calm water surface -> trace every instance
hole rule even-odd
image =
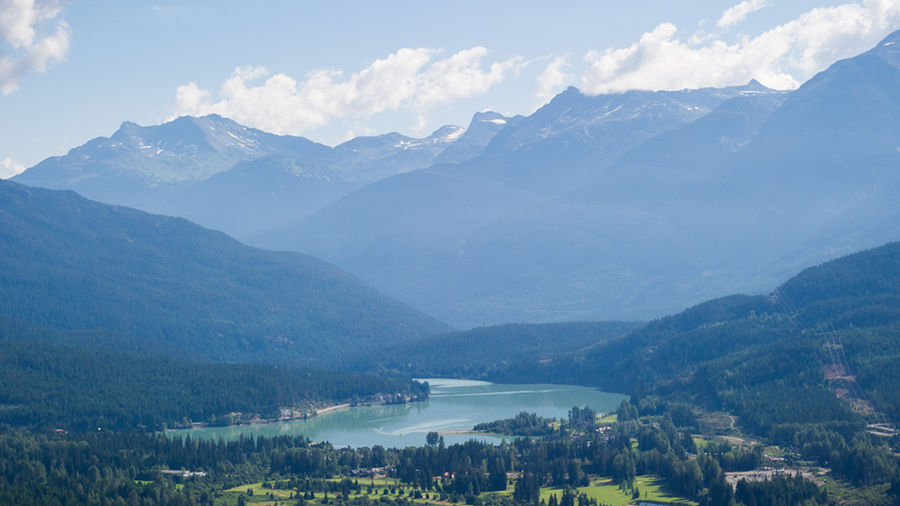
[[[626,396],[580,386],[495,384],[481,381],[425,378],[431,386],[431,396],[428,401],[402,405],[354,407],[305,420],[291,422],[177,430],[175,434],[207,439],[237,439],[241,434],[269,436],[301,434],[314,441],[328,441],[338,447],[350,446],[354,447],[380,445],[387,447],[419,446],[424,444],[426,432],[468,431],[476,424],[511,417],[523,411],[532,412],[545,417],[565,418],[571,407],[588,405],[599,413],[613,411]],[[500,438],[462,434],[444,434],[445,442],[449,444],[475,439],[500,441]]]

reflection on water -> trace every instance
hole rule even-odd
[[[237,439],[241,434],[271,436],[288,434],[293,435],[301,434],[315,441],[328,441],[339,447],[381,445],[387,447],[417,446],[424,444],[426,432],[454,432],[470,430],[475,424],[511,417],[522,411],[532,412],[541,416],[561,418],[566,417],[570,407],[587,405],[599,412],[613,411],[626,396],[602,392],[588,387],[556,385],[522,385],[496,384],[480,381],[445,379],[424,379],[431,385],[431,399],[424,402],[400,405],[355,407],[300,421],[280,423],[189,429],[175,432],[180,435],[189,434],[194,438]],[[447,444],[474,439],[497,441],[501,438],[478,435],[446,433],[444,437]]]
[[[432,378],[430,379],[418,379],[421,381],[428,381],[433,390],[444,388],[456,388],[463,387],[467,388],[479,386],[489,386],[494,384],[484,381],[443,378]]]

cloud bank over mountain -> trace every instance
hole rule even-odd
[[[299,79],[283,74],[272,74],[263,67],[239,67],[225,80],[216,96],[192,82],[178,87],[176,94],[176,115],[202,115],[214,113],[229,117],[238,122],[279,134],[302,134],[340,118],[351,117],[366,117],[386,111],[406,110],[423,115],[433,107],[483,94],[525,65],[523,58],[513,58],[502,61],[485,62],[489,50],[477,46],[440,59],[438,50],[427,48],[402,48],[344,79],[342,71],[334,69],[316,70]]]
[[[754,37],[744,36],[730,43],[720,31],[708,32],[698,31],[683,39],[674,23],[662,22],[629,47],[590,51],[584,58],[591,66],[582,76],[582,89],[589,94],[613,93],[636,89],[645,90],[667,90],[736,85],[755,79],[774,89],[792,89],[836,60],[852,56],[873,45],[900,23],[900,0],[869,0],[861,2],[852,2],[832,7],[811,9],[792,20]],[[747,0],[727,9],[717,23],[717,29],[732,28],[766,4],[761,1]]]
[[[273,72],[263,66],[239,66],[214,90],[191,81],[176,88],[173,118],[179,115],[220,114],[247,125],[280,134],[317,136],[322,130],[345,124],[348,131],[366,131],[377,115],[394,114],[408,122],[407,128],[421,134],[427,128],[431,114],[439,107],[490,94],[502,83],[534,78],[534,99],[538,107],[571,84],[588,94],[617,93],[632,90],[671,90],[739,85],[755,79],[774,89],[792,89],[835,61],[861,52],[900,26],[900,0],[860,0],[827,7],[812,8],[759,34],[745,35],[741,30],[747,20],[772,4],[766,0],[743,0],[723,10],[715,23],[700,23],[701,29],[687,31],[664,19],[630,45],[593,49],[574,59],[571,54],[519,55],[492,58],[488,47],[479,45],[450,54],[428,47],[400,48],[361,69],[319,68],[300,76]],[[549,61],[541,71],[521,72],[530,62]]]

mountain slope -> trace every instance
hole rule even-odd
[[[247,247],[221,233],[209,231],[181,219],[158,216],[89,201],[73,193],[36,189],[5,181],[0,183],[0,286],[4,295],[3,314],[55,329],[97,328],[128,334],[159,349],[222,360],[252,360],[290,362],[319,359],[339,351],[387,344],[446,330],[445,325],[385,297],[327,263],[301,254],[268,252]]]
[[[258,233],[262,229],[282,227],[336,200],[357,188],[358,184],[347,175],[333,167],[331,161],[324,164],[283,155],[269,155],[256,159],[237,163],[234,167],[197,183],[190,189],[168,203],[166,210],[168,214],[186,217],[209,228],[226,231],[235,237],[246,238]]]
[[[395,132],[371,137],[357,137],[335,147],[334,151],[340,158],[340,165],[344,171],[349,173],[361,185],[431,165],[438,155],[464,135],[465,129],[449,125],[440,128],[427,137],[419,139],[406,136]]]
[[[472,379],[489,378],[498,371],[504,371],[518,364],[588,349],[604,342],[624,335],[642,326],[640,322],[569,322],[546,324],[512,324],[489,327],[482,327],[408,342],[367,352],[353,360],[349,361],[349,370],[364,370],[383,371],[399,370],[414,377],[462,377]]]
[[[726,100],[757,89],[759,83],[751,83],[746,86],[715,88],[689,89],[678,91],[647,91],[635,90],[617,94],[587,95],[571,86],[533,114],[519,121],[514,129],[507,129],[493,139],[485,153],[507,153],[516,151],[548,160],[548,154],[564,152],[570,157],[583,152],[592,152],[602,160],[610,161],[644,140],[704,116]]]
[[[657,136],[699,120],[729,99],[771,92],[754,83],[742,87],[664,92],[633,92],[587,97],[572,87],[528,118],[511,118],[477,158],[458,164],[440,165],[383,180],[359,190],[287,228],[259,239],[258,243],[268,247],[306,251],[336,263],[392,295],[412,303],[460,326],[513,321],[545,321],[598,317],[600,306],[606,310],[602,317],[613,319],[636,298],[636,294],[600,296],[595,292],[616,291],[620,285],[607,289],[607,271],[616,276],[614,261],[594,253],[598,247],[605,252],[614,248],[597,231],[555,226],[550,218],[562,213],[573,221],[584,217],[579,209],[569,209],[565,202],[545,210],[554,200],[609,170],[611,161]],[[746,129],[755,127],[756,116],[747,121],[748,114],[733,114],[725,119]],[[659,313],[647,306],[623,315],[636,318]],[[649,286],[655,279],[635,280],[626,276],[625,283],[632,286]],[[720,127],[721,121],[703,132]]]
[[[767,295],[734,295],[708,301],[634,329],[611,327],[591,345],[576,349],[568,345],[590,334],[601,335],[604,323],[509,325],[448,334],[428,346],[398,345],[368,354],[374,364],[388,364],[406,372],[433,371],[506,383],[550,383],[586,385],[632,394],[642,414],[660,415],[674,407],[696,420],[697,409],[730,412],[744,431],[769,438],[775,444],[791,445],[794,433],[814,446],[821,436],[809,430],[837,431],[850,443],[854,435],[866,436],[866,423],[900,422],[900,265],[900,242],[894,242],[806,269]],[[464,359],[473,348],[483,355],[503,357],[490,362]],[[518,336],[529,336],[520,349],[510,349]],[[541,343],[560,342],[557,351],[540,349]],[[447,357],[460,353],[460,362]],[[815,456],[827,462],[829,454]],[[815,453],[815,447],[802,450]]]
[[[535,201],[528,207],[481,227],[465,239],[467,256],[481,261],[460,262],[444,270],[457,279],[475,280],[487,277],[506,289],[502,292],[467,293],[469,299],[455,308],[480,319],[545,321],[555,319],[645,318],[667,313],[732,290],[763,289],[788,275],[784,269],[767,277],[745,270],[751,259],[739,258],[737,251],[723,257],[720,242],[737,240],[744,229],[735,230],[720,206],[732,204],[715,200],[717,189],[707,183],[715,168],[755,136],[766,119],[789,95],[751,83],[739,94],[697,120],[654,137],[626,152],[596,177],[581,184],[579,188],[551,201]],[[750,235],[741,245],[745,256],[758,255]],[[725,269],[737,265],[739,273]]]
[[[368,398],[377,394],[425,395],[424,388],[405,378],[305,370],[270,365],[193,363],[180,358],[142,353],[126,353],[95,347],[58,345],[40,339],[47,331],[39,332],[37,336],[21,333],[21,326],[11,329],[0,319],[0,362],[4,380],[0,386],[0,420],[7,424],[45,429],[63,428],[75,431],[94,431],[98,428],[120,430],[160,430],[193,421],[223,425],[249,420],[256,416],[270,419],[284,417],[279,408],[293,409],[300,413],[307,412],[316,405]]]
[[[557,214],[549,228],[599,235],[605,243],[620,243],[620,237],[595,224],[614,223],[632,237],[652,239],[659,246],[641,245],[642,250],[656,253],[664,270],[688,273],[692,276],[654,284],[658,288],[678,288],[677,283],[702,288],[690,294],[695,301],[732,290],[759,291],[773,285],[801,269],[841,255],[900,238],[900,226],[895,218],[900,210],[893,195],[900,191],[900,177],[894,169],[900,162],[896,139],[900,138],[900,127],[895,119],[900,113],[900,75],[897,68],[897,32],[869,52],[833,65],[790,94],[771,97],[784,102],[768,114],[752,114],[747,136],[733,152],[712,149],[710,143],[694,135],[682,139],[683,148],[657,152],[652,144],[665,140],[663,135],[622,158],[612,169],[560,200]],[[711,115],[685,128],[695,129],[709,119]],[[572,209],[580,212],[573,220]]]
[[[674,315],[657,320],[622,338],[609,341],[582,353],[559,356],[550,362],[522,364],[516,369],[494,374],[493,379],[570,382],[595,385],[612,390],[644,393],[660,391],[695,395],[717,407],[728,406],[740,410],[756,403],[750,397],[768,388],[808,390],[812,397],[818,397],[832,409],[849,411],[850,404],[838,409],[838,396],[853,402],[858,411],[872,411],[865,403],[867,396],[894,419],[900,418],[900,399],[896,375],[883,372],[900,364],[900,342],[897,338],[900,318],[900,243],[895,242],[806,269],[767,296],[731,296],[706,302]],[[760,428],[774,422],[746,411],[742,413]],[[853,373],[865,393],[845,379]],[[830,415],[822,411],[814,416],[828,419]],[[797,411],[787,417],[810,416]]]
[[[528,118],[512,118],[476,159],[390,178],[357,191],[299,222],[265,244],[307,251],[330,260],[386,291],[460,327],[514,321],[648,319],[730,292],[766,290],[806,266],[900,238],[900,171],[900,62],[900,31],[868,52],[833,65],[790,94],[767,89],[755,82],[736,88],[674,92],[636,92],[588,97],[570,88]]]
[[[456,141],[449,145],[432,161],[434,165],[458,163],[473,159],[480,155],[496,135],[507,125],[510,119],[498,113],[489,111],[475,114],[465,132],[460,135]]]

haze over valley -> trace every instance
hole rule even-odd
[[[894,33],[868,52],[830,66],[794,91],[775,91],[760,84],[668,92],[635,91],[591,96],[571,87],[529,116],[505,117],[495,113],[476,113],[467,127],[445,126],[423,139],[394,134],[355,138],[332,148],[299,137],[271,135],[218,116],[182,117],[159,126],[141,127],[127,122],[109,138],[100,138],[30,168],[12,180],[30,185],[71,189],[96,200],[187,218],[261,247],[314,254],[356,275],[379,290],[459,328],[511,322],[654,318],[721,294],[765,291],[802,268],[898,238],[896,194],[900,103],[900,34]]]

